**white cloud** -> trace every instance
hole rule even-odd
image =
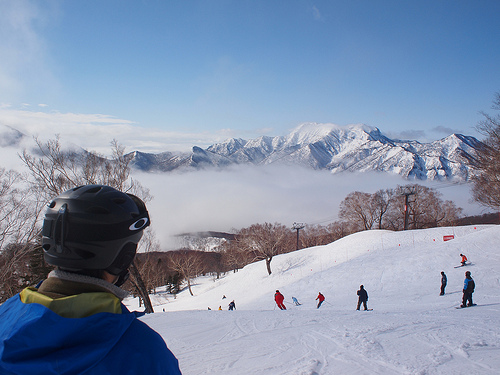
[[[29,137],[36,136],[43,140],[52,139],[58,134],[63,144],[75,144],[86,149],[96,151],[105,155],[109,153],[111,140],[115,139],[129,151],[139,151],[155,153],[167,151],[189,151],[193,146],[206,147],[215,142],[226,139],[233,132],[227,128],[215,133],[206,132],[200,133],[190,133],[166,131],[159,129],[142,127],[134,122],[102,114],[87,114],[34,111],[30,111],[23,109],[14,109],[9,104],[0,105],[0,124],[9,126],[20,131]]]
[[[337,219],[340,202],[352,191],[360,191],[372,193],[380,189],[390,188],[410,183],[399,176],[379,173],[364,173],[360,174],[344,173],[334,175],[329,172],[309,170],[300,167],[266,166],[255,167],[248,166],[219,171],[212,170],[181,173],[134,173],[134,177],[149,188],[154,198],[148,205],[152,220],[152,226],[165,249],[175,248],[177,244],[175,234],[193,231],[229,231],[246,227],[255,223],[278,222],[291,227],[294,222],[325,225]],[[467,203],[470,195],[468,185],[456,185],[449,188],[439,190],[443,195],[443,199],[451,199],[459,206],[464,208],[467,214],[475,214],[482,211],[477,205]],[[421,182],[431,188],[437,184],[431,182]]]
[[[317,20],[322,20],[322,16],[319,10],[316,6],[313,6],[312,9],[313,17]]]

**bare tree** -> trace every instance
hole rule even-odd
[[[293,242],[293,235],[290,229],[284,225],[277,223],[272,224],[267,222],[263,224],[255,224],[247,228],[240,230],[236,237],[237,244],[246,251],[254,255],[254,260],[265,260],[267,271],[269,275],[272,273],[270,264],[274,256],[283,253],[288,252],[294,249]]]
[[[0,290],[1,300],[9,298],[18,292],[24,286],[23,277],[29,274],[30,253],[40,245],[35,242],[40,229],[37,227],[38,217],[42,204],[38,196],[29,189],[23,186],[21,174],[1,168],[0,173]]]
[[[477,166],[479,170],[479,174],[473,178],[474,185],[472,190],[474,199],[485,206],[500,210],[500,113],[495,116],[491,116],[483,112],[484,120],[479,123],[477,127],[478,131],[486,137],[483,141],[483,145],[479,148],[477,156]],[[495,94],[492,109],[496,110],[500,110],[500,92]]]
[[[377,218],[376,206],[372,194],[357,191],[349,194],[340,204],[339,217],[344,220],[358,224],[360,230],[368,230],[372,228]]]
[[[409,188],[412,192],[409,208],[410,228],[414,229],[418,229],[441,226],[454,224],[459,219],[462,209],[456,207],[452,201],[442,201],[441,194],[433,189],[417,184],[403,186],[398,187],[401,197],[403,191]],[[401,203],[399,207],[399,216],[403,217],[403,204]]]
[[[410,227],[416,229],[448,225],[453,225],[459,219],[462,209],[455,206],[452,201],[443,201],[440,194],[434,190],[418,184],[399,186],[395,189],[380,190],[373,194],[358,192],[350,193],[341,203],[339,215],[345,221],[344,223],[350,226],[349,231],[354,231],[372,229],[375,223],[378,223],[378,229],[402,230],[404,226],[404,192],[408,190],[412,191],[409,207]]]
[[[169,255],[170,267],[181,275],[186,280],[189,292],[193,297],[192,286],[192,280],[200,274],[203,268],[203,263],[200,255],[197,251],[185,250],[170,252]]]

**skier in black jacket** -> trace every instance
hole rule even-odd
[[[445,294],[445,288],[447,284],[447,277],[443,270],[441,273],[441,290],[440,294],[441,296]]]
[[[471,276],[471,275],[470,271],[466,271],[465,275],[466,277],[464,281],[463,294],[462,305],[459,307],[468,307],[473,305],[472,296],[473,293],[475,288],[475,283]]]
[[[361,303],[363,303],[364,309],[365,311],[369,309],[367,307],[368,295],[362,284],[357,292],[358,298],[358,302],[356,310],[360,310]]]

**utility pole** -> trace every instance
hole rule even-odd
[[[299,231],[305,227],[306,226],[302,223],[298,223],[294,222],[292,226],[292,230],[296,230],[296,250],[299,250]]]
[[[416,193],[412,190],[414,189],[406,189],[406,191],[401,194],[405,196],[404,213],[404,230],[408,230],[409,210],[409,196],[414,194]]]

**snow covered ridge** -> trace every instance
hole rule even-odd
[[[171,171],[177,169],[201,169],[213,167],[220,168],[243,164],[250,165],[265,165],[272,164],[295,165],[320,170],[330,170],[333,174],[345,171],[358,172],[376,171],[397,174],[407,178],[438,180],[468,181],[475,173],[474,164],[476,149],[482,144],[476,138],[459,134],[453,134],[440,140],[429,143],[420,143],[416,141],[396,140],[391,139],[382,134],[379,129],[363,125],[338,126],[333,124],[304,123],[285,136],[271,137],[263,136],[250,140],[232,138],[204,149],[194,146],[191,153],[176,153],[168,152],[157,154],[150,154],[138,152],[133,153],[133,165],[140,170]]]

